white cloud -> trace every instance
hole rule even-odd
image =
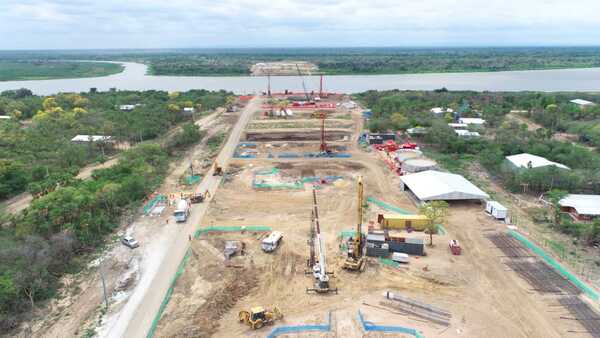
[[[23,48],[112,48],[259,46],[361,46],[374,45],[391,46],[506,45],[553,45],[600,44],[600,20],[597,15],[600,11],[600,1],[592,0],[455,0],[451,1],[433,0],[320,0],[227,0],[219,1],[197,0],[1,0],[0,7],[0,49]]]

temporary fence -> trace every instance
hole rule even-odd
[[[400,214],[409,215],[415,214],[415,213],[389,204],[385,202],[379,200],[372,197],[368,197],[366,201],[374,204],[382,208],[387,210],[396,212]]]
[[[364,330],[368,332],[371,331],[390,332],[408,334],[414,336],[418,338],[424,338],[422,334],[418,331],[416,329],[399,326],[386,326],[376,325],[371,322],[365,321],[363,316],[360,310],[358,312],[358,317],[359,321],[362,325]]]
[[[153,338],[160,319],[171,298],[177,281],[183,273],[191,255],[191,248],[188,248],[184,257],[180,264],[162,301],[158,311],[153,320],[150,329],[145,338]],[[212,232],[236,232],[240,231],[257,232],[266,232],[272,230],[272,228],[267,226],[254,225],[252,226],[212,226],[199,229],[194,233],[194,238],[198,238],[202,235]]]
[[[184,180],[184,184],[188,185],[192,185],[196,184],[200,182],[202,178],[200,175],[187,175]]]
[[[553,258],[548,255],[545,251],[530,241],[525,237],[521,234],[514,230],[509,230],[509,234],[518,240],[538,255],[547,263],[557,271],[564,277],[565,277],[586,294],[592,299],[596,301],[600,300],[600,295],[593,289],[570,272],[568,271],[559,263]]]
[[[273,338],[285,334],[296,333],[308,331],[314,331],[329,332],[331,329],[331,311],[328,314],[328,320],[326,324],[301,325],[289,326],[283,326],[275,328],[266,338]]]
[[[345,153],[332,153],[312,152],[308,152],[303,154],[303,157],[308,158],[351,158],[352,156],[351,154]]]
[[[166,196],[164,195],[158,195],[144,205],[143,210],[145,215],[148,215],[152,210],[156,204],[162,201],[166,201]]]
[[[447,233],[446,229],[444,228],[442,224],[438,224],[436,225],[437,229],[437,233],[441,235],[446,235]]]
[[[298,181],[290,183],[262,183],[258,182],[255,180],[253,180],[252,185],[254,189],[268,189],[272,190],[285,189],[302,189],[304,188],[304,184],[300,181]]]
[[[146,337],[149,338],[153,338],[157,327],[161,317],[169,302],[173,293],[176,283],[178,279],[183,273],[188,262],[191,254],[191,250],[189,247],[184,257],[177,270],[175,275],[172,280],[170,285],[161,303],[158,311],[155,317],[152,322],[150,329]]]
[[[259,170],[255,171],[255,175],[274,175],[279,173],[280,171],[278,168],[274,167],[273,168],[266,170]]]
[[[396,268],[400,267],[400,265],[399,263],[394,261],[390,259],[382,258],[384,257],[379,257],[379,260],[380,264],[381,264]]]
[[[206,227],[199,229],[194,233],[194,237],[198,239],[201,235],[213,232],[239,232],[243,231],[250,232],[267,232],[272,230],[272,228],[268,226],[256,225],[251,225],[249,226],[212,226]]]

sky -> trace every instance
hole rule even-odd
[[[600,45],[600,0],[342,0],[251,0],[0,0],[0,50],[29,49],[99,49],[122,48],[194,48],[227,47],[345,47],[395,46],[400,47],[496,46],[555,46]]]

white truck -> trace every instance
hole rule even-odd
[[[283,237],[283,233],[278,231],[274,231],[261,241],[261,247],[263,251],[268,252],[272,252],[277,249],[278,246]]]
[[[181,199],[177,201],[176,208],[173,214],[174,218],[175,218],[176,222],[186,222],[188,217],[190,214],[190,209],[189,205],[187,201],[183,199]]]

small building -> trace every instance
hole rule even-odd
[[[423,127],[413,127],[415,128],[410,128],[406,130],[407,134],[413,136],[421,136],[427,134],[428,131],[427,128]]]
[[[435,107],[431,109],[430,108],[430,112],[437,117],[443,117],[448,113],[452,114],[454,111],[454,110],[450,108]]]
[[[468,124],[462,123],[448,123],[448,126],[454,129],[466,129],[468,128]]]
[[[389,254],[389,246],[386,242],[385,234],[373,233],[369,233],[366,237],[366,252],[367,256],[374,257],[387,257]]]
[[[386,141],[391,140],[395,141],[396,137],[394,133],[370,133],[367,138],[368,142],[370,145],[375,144],[382,144]]]
[[[425,215],[411,214],[407,215],[391,214],[378,214],[378,221],[380,224],[382,229],[390,229],[399,230],[410,229],[418,231],[424,231],[429,223],[430,221]]]
[[[472,125],[479,126],[483,126],[486,122],[484,119],[478,118],[459,118],[458,121],[461,124]]]
[[[511,166],[517,169],[528,169],[546,167],[550,166],[554,166],[558,168],[569,170],[570,168],[562,164],[551,161],[543,157],[526,153],[521,154],[506,156],[506,160],[510,163]]]
[[[455,174],[433,170],[401,176],[401,189],[409,192],[415,196],[418,201],[422,202],[438,200],[487,200],[490,196],[462,176]]]
[[[508,212],[507,208],[503,206],[503,205],[496,201],[487,201],[486,204],[486,209],[485,207],[486,212],[493,216],[494,218],[499,219],[505,219],[507,216]]]
[[[581,221],[589,221],[600,217],[600,195],[573,194],[569,194],[559,201],[561,211],[568,213],[574,220]]]
[[[466,130],[455,130],[455,132],[459,137],[464,138],[479,138],[480,136],[479,132]]]
[[[72,142],[79,143],[87,143],[104,142],[108,142],[112,141],[112,136],[94,135],[77,135],[71,139]]]
[[[570,102],[582,108],[590,107],[595,105],[595,103],[593,102],[581,99],[572,99],[574,100],[570,100]]]
[[[191,107],[184,107],[182,110],[182,114],[185,116],[190,116],[194,114],[195,112],[195,108]]]
[[[409,254],[410,255],[423,256],[425,255],[424,242],[423,238],[415,238],[393,237],[389,237],[387,242],[389,249],[389,251],[393,252]]]
[[[130,111],[134,109],[135,109],[136,105],[130,104],[126,104],[124,105],[120,105],[119,108],[120,110],[125,111]]]
[[[359,106],[353,101],[348,101],[340,104],[341,107],[347,110],[349,110],[357,108]]]

